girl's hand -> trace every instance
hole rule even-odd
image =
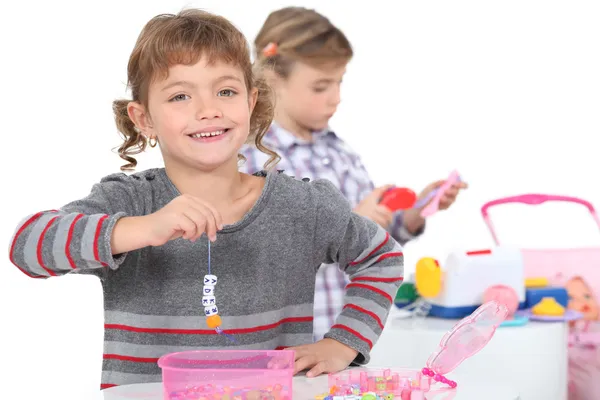
[[[355,213],[368,218],[374,221],[385,229],[388,229],[392,222],[394,217],[394,213],[386,207],[379,204],[379,200],[384,193],[394,185],[387,185],[375,189],[358,204],[354,210]]]
[[[343,370],[349,366],[355,359],[359,355],[357,351],[335,340],[329,338],[325,338],[315,343],[294,347],[290,347],[289,350],[294,350],[296,359],[295,366],[295,373],[308,369],[307,377],[314,377],[324,373],[335,373]]]
[[[404,215],[404,224],[407,230],[413,234],[423,227],[425,220],[420,214],[422,210],[426,205],[421,208],[407,210]],[[460,191],[469,187],[466,182],[458,182],[446,190],[440,199],[438,210],[447,210],[455,201]],[[439,180],[428,185],[419,195],[417,201],[424,199],[434,190],[441,186],[446,180]]]
[[[217,231],[222,229],[222,217],[214,207],[192,196],[186,195],[180,195],[161,209],[150,215],[143,217],[148,235],[148,244],[152,246],[160,246],[170,241],[181,237],[187,240],[194,241],[205,233],[211,241],[215,242]]]

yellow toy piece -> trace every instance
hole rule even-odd
[[[539,288],[546,287],[550,284],[548,279],[543,277],[538,277],[540,278],[526,278],[525,281],[525,287],[528,288]]]
[[[566,309],[561,305],[552,297],[543,297],[541,301],[533,307],[531,311],[534,315],[545,316],[564,316]]]
[[[442,288],[442,272],[437,259],[426,257],[420,259],[417,263],[415,277],[415,285],[420,296],[427,298],[432,298],[438,295]]]

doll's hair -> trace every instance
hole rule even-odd
[[[258,70],[271,69],[283,78],[287,78],[295,62],[299,61],[314,67],[332,63],[342,65],[347,64],[353,56],[353,50],[349,41],[342,31],[331,23],[329,19],[314,10],[301,7],[286,7],[273,12],[268,16],[254,41]]]
[[[193,65],[205,56],[209,63],[219,61],[239,67],[243,72],[248,93],[253,88],[258,89],[257,101],[250,118],[250,128],[248,142],[270,157],[264,167],[269,168],[279,160],[279,155],[262,145],[262,140],[272,121],[274,112],[272,91],[263,79],[254,73],[248,43],[243,34],[227,19],[201,10],[193,9],[186,9],[177,14],[161,14],[151,19],[142,30],[129,59],[127,71],[128,80],[127,84],[131,91],[132,100],[122,99],[113,101],[113,110],[117,128],[123,138],[123,142],[118,149],[118,155],[128,163],[120,168],[126,170],[134,169],[138,161],[132,156],[145,150],[149,140],[136,128],[127,111],[128,102],[135,101],[148,108],[148,91],[150,84],[154,81],[167,78],[169,67],[176,65]]]

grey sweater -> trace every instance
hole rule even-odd
[[[352,278],[346,292],[345,307],[326,337],[335,339],[359,351],[356,363],[368,363],[370,350],[380,335],[396,292],[403,279],[403,257],[400,246],[387,232],[374,223],[353,213],[347,201],[332,184],[324,180],[305,182],[277,172],[265,174],[265,187],[255,206],[239,222],[224,227],[211,247],[211,270],[218,278],[215,294],[223,330],[234,337],[236,344],[206,326],[202,300],[203,278],[207,273],[207,240],[199,240],[193,243],[180,238],[158,247],[148,247],[116,256],[111,255],[110,240],[115,223],[120,217],[148,215],[160,209],[180,194],[163,169],[152,169],[128,176],[124,174],[110,174],[93,187],[90,194],[59,209],[40,212],[25,218],[18,226],[10,244],[10,260],[23,272],[33,278],[44,278],[72,273],[94,274],[100,278],[104,294],[105,321],[102,387],[162,380],[156,360],[165,353],[196,349],[236,348],[253,349],[278,349],[312,342],[315,274],[321,264],[337,263]]]

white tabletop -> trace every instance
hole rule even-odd
[[[448,393],[426,397],[427,400],[479,400],[483,399],[490,400],[520,400],[519,394],[504,385],[500,386],[496,386],[481,382],[474,384],[466,384],[461,379],[459,382],[460,388],[454,397],[448,397]],[[140,384],[119,386],[103,390],[98,398],[93,400],[164,400],[162,396],[162,383],[148,383],[146,384]],[[323,375],[318,377],[310,379],[303,376],[294,377],[293,400],[314,400],[315,396],[322,393],[327,392],[327,376]]]

